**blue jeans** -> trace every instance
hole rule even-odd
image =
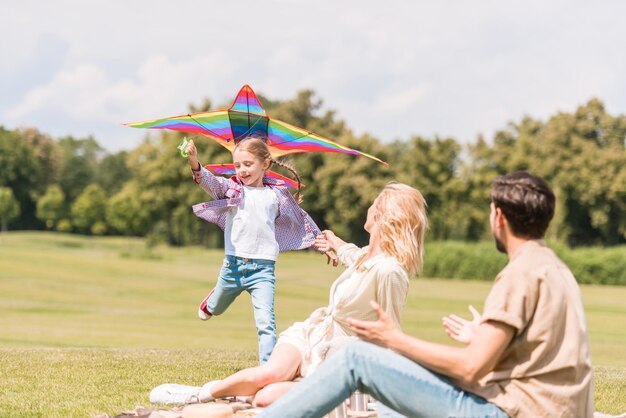
[[[207,310],[216,316],[222,314],[244,290],[250,294],[253,304],[255,321],[257,329],[260,365],[264,363],[269,359],[276,342],[276,328],[274,308],[275,274],[275,261],[260,259],[250,259],[226,255],[217,284],[212,294],[207,301]]]
[[[446,378],[430,371],[405,357],[394,352],[365,342],[356,342],[329,358],[311,375],[290,390],[256,417],[261,418],[273,417],[288,418],[311,418],[322,417],[348,397],[356,390],[369,394],[379,401],[379,417],[395,417],[444,418],[457,417],[504,418],[508,416],[495,405],[477,396],[459,389]]]

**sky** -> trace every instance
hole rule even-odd
[[[33,127],[56,138],[69,135],[80,139],[91,135],[109,152],[134,149],[146,135],[146,131],[124,127],[123,123],[188,113],[190,104],[200,105],[206,97],[217,107],[228,107],[243,84],[273,100],[291,100],[302,89],[312,89],[323,102],[322,111],[332,110],[358,135],[368,133],[383,141],[406,140],[414,135],[452,137],[463,143],[473,142],[480,133],[489,140],[495,131],[528,116],[544,120],[557,112],[571,112],[595,96],[602,100],[611,115],[626,114],[626,2],[621,0],[579,1],[509,1],[333,0],[197,1],[131,0],[47,1],[24,0],[3,3],[0,20],[0,125],[8,129]]]

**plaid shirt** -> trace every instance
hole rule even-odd
[[[269,187],[276,193],[278,200],[278,215],[275,220],[275,234],[280,252],[307,248],[312,246],[316,236],[321,234],[320,229],[306,212],[299,206],[290,192],[281,180],[264,177],[263,184]],[[200,203],[193,206],[193,211],[195,215],[209,222],[216,224],[223,230],[225,229],[227,214],[232,207],[238,207],[243,200],[244,188],[235,176],[229,179],[214,175],[203,166],[199,171],[192,170],[194,175],[194,181],[215,200],[208,202]]]

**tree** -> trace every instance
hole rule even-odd
[[[362,228],[369,205],[389,176],[389,170],[380,164],[364,158],[346,155],[313,152],[294,155],[285,159],[291,161],[307,186],[303,191],[304,199],[301,205],[312,217],[322,229],[331,228],[343,237],[352,241],[363,243],[367,236]],[[293,100],[279,101],[270,101],[260,94],[259,97],[268,113],[277,118],[315,133],[347,146],[356,148],[375,155],[384,160],[388,157],[383,146],[375,139],[369,136],[356,138],[343,121],[336,119],[336,112],[332,110],[322,111],[323,101],[317,98],[312,90],[301,90]],[[372,183],[367,181],[369,177],[377,179]],[[344,177],[345,171],[350,171],[350,175]],[[292,176],[287,172],[283,172],[288,176]]]
[[[7,187],[0,187],[0,215],[1,231],[4,232],[7,230],[7,226],[10,221],[18,217],[20,213],[20,207],[18,202],[13,194],[12,190]]]
[[[37,202],[37,217],[45,223],[47,229],[53,229],[58,223],[65,215],[66,211],[65,202],[65,197],[59,185],[53,185],[48,188],[46,192]]]
[[[469,144],[467,148],[469,157],[461,166],[459,176],[465,186],[466,194],[461,200],[465,209],[462,216],[458,217],[458,228],[462,231],[464,240],[473,241],[487,238],[490,234],[489,223],[489,211],[485,209],[489,206],[489,196],[491,184],[496,177],[509,171],[499,160],[499,155],[495,146],[490,146],[483,137],[479,136],[475,144]],[[499,143],[503,142],[502,132],[497,132],[493,142]]]
[[[475,185],[483,182],[486,177],[493,179],[496,175],[518,170],[527,170],[543,177],[551,184],[557,196],[557,211],[548,233],[549,237],[561,239],[571,245],[608,244],[612,245],[626,242],[626,152],[624,139],[626,135],[626,117],[607,114],[602,103],[598,99],[593,99],[572,113],[559,113],[551,117],[545,123],[526,117],[519,124],[510,123],[507,129],[496,132],[493,147],[481,141],[471,147],[470,173]]]
[[[9,131],[0,126],[0,187],[7,187],[11,189],[20,207],[20,214],[14,225],[18,228],[37,227],[37,220],[35,216],[35,200],[45,189],[47,184],[46,175],[34,153],[36,149],[24,139],[18,131]]]
[[[59,183],[68,201],[73,202],[86,186],[94,182],[96,169],[99,159],[102,155],[103,151],[94,138],[90,137],[83,139],[77,139],[70,136],[59,139],[59,145],[62,151],[62,158],[59,177]]]
[[[393,154],[397,157],[392,161],[396,180],[415,186],[422,192],[427,203],[429,212],[430,236],[435,239],[465,239],[466,231],[458,226],[463,218],[468,213],[468,209],[463,203],[467,198],[467,189],[459,178],[459,171],[461,146],[452,138],[443,138],[436,137],[431,140],[416,136],[407,142],[397,142],[390,145],[394,150]]]
[[[624,139],[626,138],[626,116],[615,117],[606,113],[603,103],[596,99],[592,99],[584,105],[579,107],[574,114],[558,114],[548,121],[542,132],[546,149],[544,154],[556,156],[548,160],[552,165],[554,181],[563,201],[561,218],[562,222],[558,232],[570,245],[606,244],[613,245],[626,242],[626,152]]]
[[[124,151],[106,155],[97,165],[94,176],[94,181],[104,189],[108,196],[112,196],[123,188],[124,184],[130,179],[132,174],[126,163],[128,156],[128,152]]]
[[[136,189],[137,183],[129,182],[122,190],[110,198],[107,204],[106,211],[106,221],[114,230],[125,235],[138,235],[136,236],[146,235],[148,231],[149,219],[148,211],[142,210],[141,203],[137,197],[139,193]]]
[[[98,185],[92,184],[87,186],[74,202],[71,207],[72,221],[73,225],[83,232],[93,232],[91,233],[101,232],[101,224],[105,222],[106,200],[106,196],[104,190]]]
[[[16,131],[18,134],[31,150],[36,163],[35,171],[38,179],[44,180],[43,184],[44,188],[51,184],[58,183],[59,169],[62,155],[61,150],[57,143],[48,135],[44,134],[33,128],[23,128]]]
[[[367,158],[338,154],[324,154],[320,157],[323,164],[317,168],[312,177],[312,181],[316,188],[317,194],[307,195],[305,202],[309,201],[324,224],[342,237],[359,245],[367,244],[369,234],[363,229],[368,210],[375,198],[385,185],[393,179],[393,173],[387,166]],[[387,156],[380,143],[373,138],[366,136],[355,138],[349,133],[337,141],[350,147],[357,148],[365,152],[376,155],[385,160]]]

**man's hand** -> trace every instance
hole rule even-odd
[[[481,315],[472,305],[469,305],[469,309],[473,317],[471,321],[466,320],[456,315],[452,314],[442,318],[444,329],[448,336],[454,340],[468,345],[472,340],[480,323]]]
[[[370,304],[378,316],[378,320],[374,321],[364,321],[353,319],[348,319],[348,323],[357,336],[364,340],[378,345],[384,347],[389,347],[391,343],[403,334],[401,330],[398,326],[375,301],[370,301]]]

